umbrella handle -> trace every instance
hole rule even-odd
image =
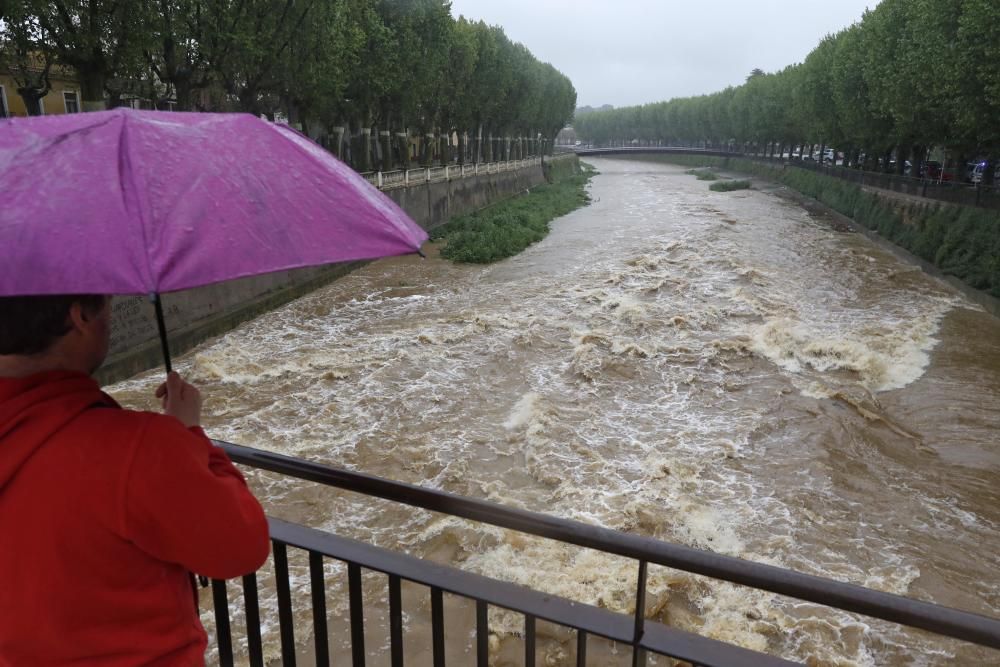
[[[161,345],[166,371],[168,374],[172,371],[172,367],[166,329],[162,305],[162,301],[159,294],[154,292],[149,297],[154,306],[157,323]]]

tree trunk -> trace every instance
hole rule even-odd
[[[372,167],[371,144],[371,131],[370,127],[361,127],[355,137],[356,152],[354,161],[355,163],[354,168],[361,173],[371,171]]]
[[[921,178],[927,152],[926,146],[914,145],[911,152],[911,160],[912,166],[910,176],[914,178]]]
[[[31,116],[38,116],[42,115],[41,101],[44,97],[46,93],[42,93],[37,88],[18,88],[17,93],[22,98],[28,115]]]
[[[332,151],[337,158],[343,160],[343,152],[342,147],[345,128],[342,126],[334,126],[332,129],[333,136],[331,146]]]
[[[81,90],[81,108],[85,111],[96,111],[105,110],[107,106],[105,98],[105,73],[101,71],[79,71]]]
[[[432,134],[424,133],[420,148],[419,166],[426,167],[432,166],[433,156],[433,144],[434,138]]]
[[[897,147],[896,153],[897,159],[896,157],[895,173],[898,175],[904,175],[905,171],[905,164],[911,151],[909,146],[901,144],[901,145]]]
[[[174,82],[174,87],[177,111],[192,111],[192,90],[191,82],[189,77],[177,77]]]
[[[446,166],[452,163],[451,144],[451,132],[439,127],[438,130],[438,139],[437,143],[439,156],[442,166]]]
[[[395,137],[396,154],[398,158],[398,162],[394,166],[398,165],[400,169],[405,170],[410,169],[408,133],[404,132],[396,132]]]
[[[379,135],[379,139],[381,147],[382,157],[380,164],[380,171],[392,171],[394,163],[391,135],[389,130],[380,130]]]

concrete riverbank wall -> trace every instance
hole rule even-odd
[[[209,338],[224,333],[239,324],[312,291],[361,266],[365,262],[353,262],[281,272],[246,278],[162,296],[162,300],[172,355],[176,356]],[[535,159],[516,162],[479,165],[479,169],[458,168],[444,172],[446,178],[435,178],[429,170],[423,179],[409,178],[403,183],[384,187],[384,192],[425,229],[430,229],[456,215],[473,211],[520,193],[545,181],[541,160]],[[97,377],[104,385],[163,364],[153,307],[146,297],[116,297],[113,302],[111,347],[108,358]]]

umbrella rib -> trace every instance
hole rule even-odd
[[[147,274],[147,293],[152,294],[158,291],[153,272],[146,221],[138,201],[138,194],[130,171],[131,163],[128,153],[128,142],[129,132],[128,115],[122,115],[122,123],[121,138],[119,142],[118,168],[120,185],[122,193],[124,208],[137,217],[142,236],[142,254],[146,261],[145,266]],[[129,203],[129,186],[132,191],[132,195],[135,211],[130,210]]]

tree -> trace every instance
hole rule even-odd
[[[72,67],[80,79],[83,110],[96,110],[106,108],[105,95],[108,82],[126,66],[126,61],[133,59],[148,35],[144,28],[144,20],[147,16],[148,5],[143,1],[131,3],[120,0],[9,0],[22,14],[34,17],[43,32],[46,48],[51,49],[60,64]]]
[[[239,110],[258,115],[265,114],[273,116],[278,107],[278,85],[276,77],[280,64],[294,41],[302,37],[307,18],[320,0],[245,0],[235,3],[225,0],[208,0],[210,24],[205,34],[212,59],[211,68],[219,77],[228,94],[235,98]]]
[[[1000,73],[996,64],[1000,55],[1000,5],[990,0],[962,0],[955,45],[953,50],[955,62],[962,75],[951,80],[950,109],[955,118],[956,142],[966,148],[986,153],[990,158],[991,167],[1000,151]],[[987,168],[984,173],[985,184],[992,184],[994,170]]]
[[[45,33],[36,16],[23,11],[23,5],[11,6],[3,15],[3,29],[0,33],[0,67],[7,70],[15,83],[17,92],[24,102],[28,114],[33,116],[42,114],[41,101],[51,89],[50,75],[54,62],[54,57],[47,41]]]

